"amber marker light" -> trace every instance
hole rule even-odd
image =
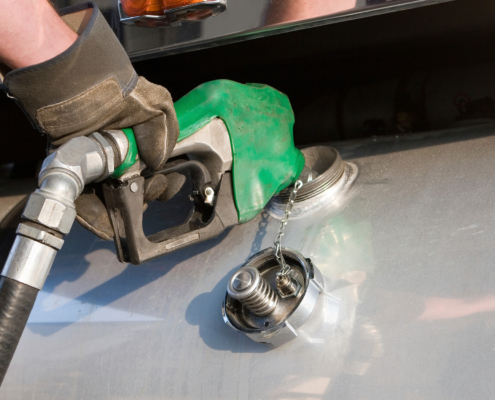
[[[166,11],[172,9],[199,3],[208,2],[205,0],[121,0],[122,6],[124,11],[128,16],[133,17],[147,15],[162,15]]]
[[[162,4],[160,0],[121,0],[122,6],[125,13],[129,16],[139,16],[148,14],[155,15],[160,15],[162,12]]]

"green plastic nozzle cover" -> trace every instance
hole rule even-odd
[[[270,86],[259,84],[242,84],[227,80],[216,80],[200,85],[174,103],[179,123],[180,131],[178,142],[192,135],[215,118],[220,118],[225,124],[229,133],[233,155],[233,180],[234,196],[240,223],[244,223],[254,218],[265,206],[272,196],[296,181],[302,171],[305,162],[303,154],[294,146],[293,135],[294,115],[288,97]]]

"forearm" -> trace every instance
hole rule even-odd
[[[46,0],[0,0],[0,15],[2,15],[2,22],[0,26],[0,60],[13,69],[34,65],[48,60],[60,54],[72,45],[78,37],[62,20]]]

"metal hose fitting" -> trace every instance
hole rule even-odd
[[[115,150],[101,134],[95,132],[88,136],[79,137],[72,139],[57,149],[44,160],[38,181],[39,187],[30,197],[23,212],[22,217],[28,224],[21,224],[17,232],[17,236],[1,275],[37,289],[41,290],[56,255],[63,245],[63,236],[68,234],[76,217],[75,202],[87,183],[104,179],[113,173],[115,165]],[[107,138],[119,137],[119,131],[112,131],[105,134]]]
[[[277,306],[279,298],[277,293],[261,275],[257,269],[252,267],[243,267],[236,272],[232,277],[229,282],[227,290],[231,297],[238,300],[256,316],[264,316],[272,312]]]

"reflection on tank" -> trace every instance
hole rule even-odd
[[[335,1],[315,0],[310,2],[302,0],[275,0],[270,3],[267,14],[266,23],[269,25],[292,21],[303,20],[321,16],[334,14],[355,8],[358,3],[363,3],[363,0],[339,0]]]

